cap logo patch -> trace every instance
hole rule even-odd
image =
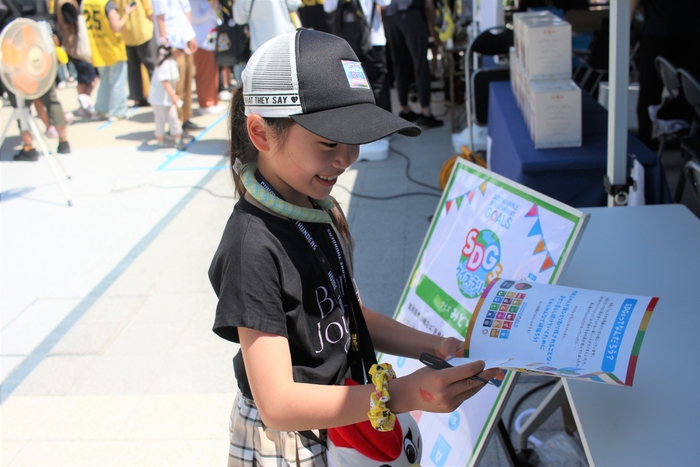
[[[371,89],[363,69],[360,62],[341,60],[348,82],[351,88]]]

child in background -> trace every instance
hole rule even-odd
[[[241,345],[232,362],[239,389],[231,414],[229,466],[276,465],[326,466],[325,429],[368,422],[378,431],[393,431],[394,414],[416,410],[450,413],[484,386],[468,378],[477,374],[488,380],[496,376],[497,369],[485,371],[482,360],[438,371],[426,367],[395,379],[389,364],[377,364],[374,350],[416,359],[425,351],[445,359],[463,355],[463,340],[421,332],[363,305],[353,279],[352,242],[346,219],[336,201],[329,196],[340,175],[358,158],[360,145],[397,133],[416,137],[421,129],[375,105],[373,93],[358,59],[348,43],[336,36],[305,28],[275,37],[264,44],[251,56],[230,106],[230,158],[238,198],[208,272],[218,300],[213,331],[221,337]]]
[[[176,94],[175,87],[180,78],[176,60],[183,51],[162,45],[158,49],[158,61],[153,73],[148,99],[153,109],[155,124],[155,135],[159,147],[175,147],[183,150],[185,146],[181,138],[183,130],[178,117],[177,109],[182,106],[183,102]],[[172,140],[165,140],[165,125],[167,121]]]

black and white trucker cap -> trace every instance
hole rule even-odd
[[[348,43],[343,39],[333,35],[308,29],[299,29],[294,32],[275,37],[262,45],[250,58],[242,75],[245,110],[246,115],[256,114],[265,117],[280,118],[289,117],[304,128],[315,134],[332,141],[345,144],[362,144],[371,142],[397,132],[409,136],[420,135],[420,128],[401,118],[376,106],[373,93],[359,60]]]

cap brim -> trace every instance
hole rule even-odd
[[[417,136],[422,132],[419,127],[371,103],[362,103],[354,105],[325,110],[308,114],[291,115],[290,118],[307,130],[331,141],[344,144],[365,144],[381,139],[394,133],[398,133],[407,136]]]

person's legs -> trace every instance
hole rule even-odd
[[[195,78],[198,101],[200,109],[206,109],[218,106],[218,89],[219,85],[218,68],[215,59],[215,52],[205,50],[200,48],[194,54],[194,63],[196,71]]]
[[[155,68],[157,56],[157,43],[154,36],[147,42],[136,47],[137,52],[139,56],[141,62],[145,67],[148,73],[149,79],[152,77],[153,72]]]
[[[28,127],[24,121],[18,119],[18,124],[20,131],[20,135],[23,145],[22,149],[18,153],[13,156],[13,160],[20,161],[37,161],[39,157],[38,151],[33,147],[33,139]],[[13,108],[18,109],[18,103],[15,95],[8,90],[6,90],[8,97]],[[31,102],[24,101],[23,106],[28,106]]]
[[[385,32],[392,56],[393,70],[398,97],[402,112],[407,115],[410,110],[408,103],[408,96],[410,83],[413,75],[413,69],[410,52],[407,47],[406,42],[401,29],[401,24],[404,20],[405,12],[401,12],[384,19]]]
[[[165,124],[168,110],[168,106],[158,105],[152,105],[153,114],[154,114],[155,129],[154,133],[157,140],[160,144],[164,140],[165,130]]]
[[[176,93],[179,98],[183,100],[183,107],[178,110],[181,122],[187,122],[192,116],[192,82],[194,75],[195,67],[193,58],[191,54],[189,55],[182,53],[177,59],[180,77],[176,87]]]
[[[69,57],[69,64],[73,65],[76,71],[78,98],[82,111],[90,115],[95,111],[92,99],[92,94],[97,81],[97,74],[95,69],[91,64],[81,60]]]
[[[138,104],[145,99],[143,93],[143,83],[141,75],[141,60],[136,46],[126,46],[128,83],[129,87],[129,98]]]
[[[374,93],[375,101],[378,106],[383,109],[391,112],[390,88],[390,84],[387,79],[388,73],[386,63],[386,48],[383,46],[374,46],[371,50],[367,52],[361,61],[371,87]]]
[[[39,98],[47,110],[49,124],[55,127],[58,134],[59,142],[57,150],[58,154],[67,154],[71,152],[67,137],[66,126],[67,122],[66,122],[62,106],[58,98],[55,90],[55,86],[52,86],[50,90]]]
[[[428,32],[427,25],[419,11],[409,9],[405,19],[400,26],[402,30],[406,45],[411,57],[416,84],[416,88],[418,95],[420,104],[425,113],[425,108],[430,116],[430,65],[427,58],[428,42]]]
[[[101,114],[107,115],[109,111],[110,99],[111,67],[97,67],[100,75],[100,82],[98,87],[96,100],[95,103],[95,111]]]
[[[178,114],[176,106],[173,105],[168,108],[167,119],[169,127],[169,133],[174,138],[175,144],[178,149],[183,149],[182,140],[183,129],[180,123]]]
[[[108,113],[110,117],[119,118],[125,118],[128,109],[127,104],[126,86],[127,78],[127,61],[122,61],[110,66],[109,106]]]

